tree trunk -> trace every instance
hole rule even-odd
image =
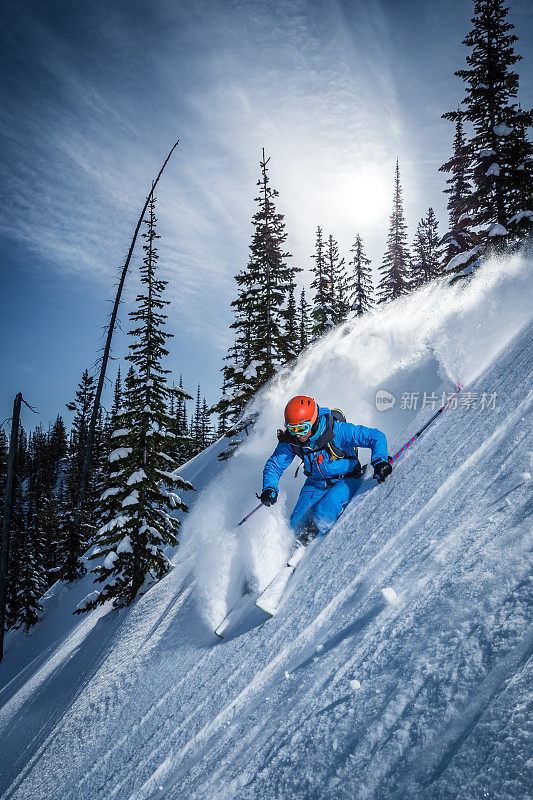
[[[94,440],[95,428],[110,350],[112,338],[124,283],[131,259],[138,234],[141,225],[147,208],[159,180],[173,152],[179,143],[179,139],[171,149],[154,182],[144,205],[135,230],[126,261],[124,265],[116,295],[113,309],[108,329],[98,384],[95,397],[88,433],[86,453],[81,476],[77,507],[78,517],[81,511],[86,490]]]

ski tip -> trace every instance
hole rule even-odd
[[[223,635],[217,632],[219,631],[215,630],[214,632],[217,637],[221,640],[223,640]]]

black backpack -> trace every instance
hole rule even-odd
[[[343,412],[338,409],[331,409],[331,413],[327,417],[325,429],[322,435],[314,442],[312,446],[305,445],[305,452],[309,453],[324,450],[328,451],[332,459],[336,459],[349,458],[353,460],[358,460],[357,448],[355,448],[355,456],[349,456],[333,442],[334,434],[334,421],[346,422],[346,418]],[[277,430],[278,441],[288,443],[291,447],[295,455],[299,457],[304,464],[304,448],[294,435],[290,434],[287,430]],[[304,473],[308,475],[304,465]]]

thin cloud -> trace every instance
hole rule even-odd
[[[368,239],[370,252],[382,247],[389,213],[393,164],[399,147],[390,147],[390,125],[402,125],[396,96],[386,20],[378,4],[359,3],[348,11],[338,2],[311,3],[295,2],[178,5],[155,4],[146,26],[166,31],[159,48],[140,60],[141,31],[126,21],[129,6],[115,6],[109,17],[101,8],[91,23],[96,29],[93,69],[77,62],[64,41],[65,32],[47,29],[37,16],[27,22],[41,46],[37,55],[44,85],[57,87],[49,96],[31,93],[31,101],[5,123],[13,143],[17,125],[25,132],[27,147],[24,169],[10,176],[7,188],[15,203],[0,213],[4,234],[24,243],[39,255],[44,268],[93,276],[95,281],[110,281],[124,258],[137,214],[150,181],[175,137],[183,140],[157,192],[161,264],[176,311],[193,335],[220,343],[219,326],[227,326],[235,290],[233,275],[246,264],[261,146],[271,157],[271,183],[280,190],[279,209],[285,216],[295,265],[308,268],[317,224],[332,232],[347,253],[357,229]],[[123,70],[110,82],[100,68],[117,45],[122,53],[132,51],[129,60],[122,55],[120,65],[139,72],[135,82]],[[206,320],[207,303],[212,311]]]

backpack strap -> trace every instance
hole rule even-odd
[[[357,448],[355,448],[355,456],[350,456],[346,453],[334,443],[334,421],[347,422],[344,413],[338,409],[332,409],[330,414],[328,414],[324,431],[311,447],[307,446],[306,451],[310,453],[325,450],[329,452],[331,459],[345,459],[358,460]],[[304,462],[304,450],[298,439],[286,430],[278,429],[277,434],[278,442],[288,443],[291,447],[295,455],[299,457]],[[304,465],[304,474],[308,474],[305,469]]]

